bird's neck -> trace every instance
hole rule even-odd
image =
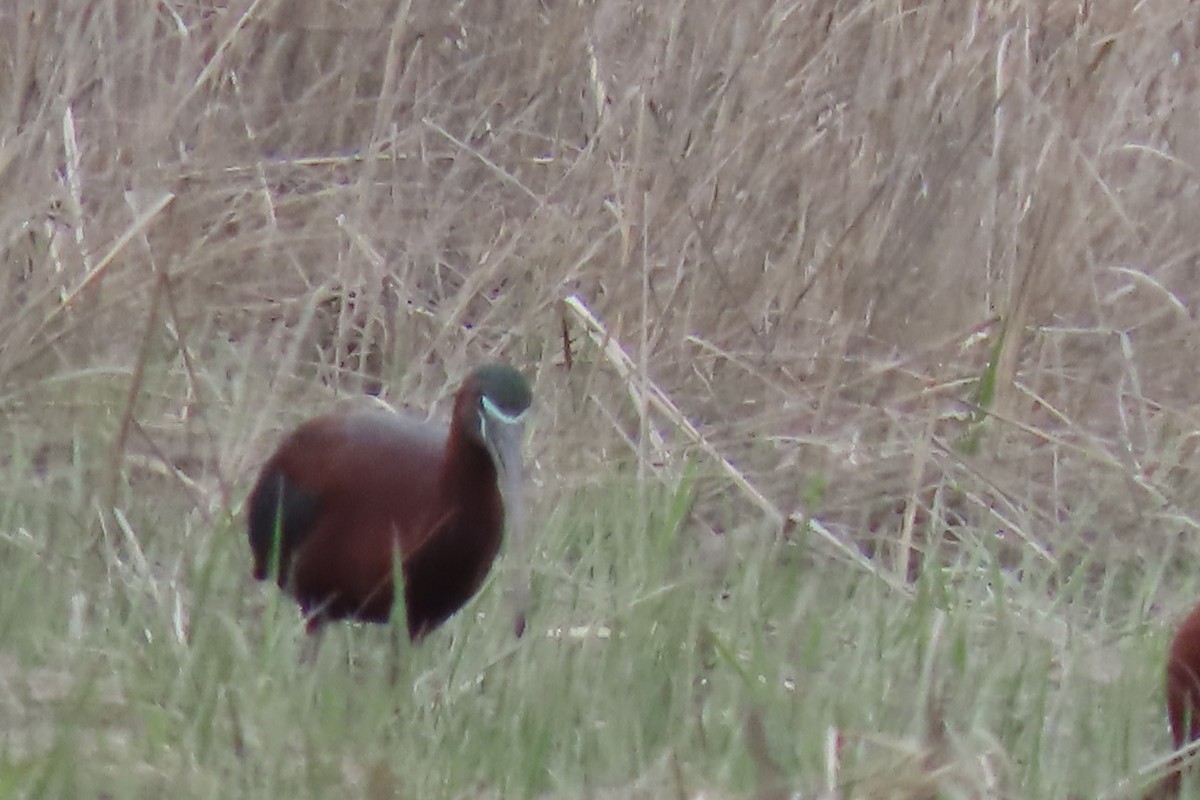
[[[459,514],[487,516],[498,490],[495,467],[486,449],[476,442],[456,425],[451,430],[448,438],[446,454],[438,484],[439,494],[448,502],[438,503],[438,507],[462,509]],[[454,524],[449,526],[458,535],[470,536],[472,524]]]

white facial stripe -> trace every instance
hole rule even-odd
[[[481,400],[483,408],[487,415],[503,423],[510,425],[520,423],[528,410],[528,408],[514,415],[508,414],[490,400],[487,396],[483,396]]]

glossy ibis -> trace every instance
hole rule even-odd
[[[1200,737],[1200,606],[1197,606],[1182,622],[1168,650],[1166,673],[1166,700],[1168,720],[1176,751]],[[1180,788],[1182,767],[1177,765],[1161,784],[1146,798],[1176,797]]]
[[[256,580],[271,578],[298,602],[313,633],[329,620],[346,619],[387,623],[394,603],[393,580],[397,564],[402,574],[409,637],[415,642],[449,618],[479,590],[498,552],[506,525],[514,543],[524,537],[521,448],[525,417],[532,400],[531,387],[520,373],[508,365],[491,364],[473,370],[457,392],[449,428],[380,408],[314,418],[290,432],[264,466],[249,499],[248,530]],[[517,587],[517,635],[523,632],[527,581]]]

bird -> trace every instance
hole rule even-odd
[[[400,573],[409,639],[415,643],[447,620],[478,592],[497,556],[507,526],[511,548],[518,551],[525,534],[521,449],[526,418],[533,401],[531,386],[515,367],[495,362],[474,368],[457,390],[449,427],[378,407],[316,417],[291,430],[262,467],[248,500],[247,526],[255,580],[272,580],[298,603],[311,634],[331,620],[389,623],[395,601],[394,576]],[[528,568],[522,552],[518,563],[514,628],[518,637],[524,631],[528,592]]]
[[[1165,679],[1165,688],[1167,715],[1175,750],[1180,750],[1200,737],[1200,604],[1181,623],[1168,649]],[[1172,761],[1170,772],[1145,795],[1145,800],[1177,797],[1181,788],[1183,763],[1177,758]]]

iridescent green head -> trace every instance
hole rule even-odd
[[[504,364],[488,364],[475,369],[468,378],[465,385],[469,385],[479,396],[482,409],[488,417],[511,422],[517,421],[532,404],[532,394],[531,387],[522,374],[512,367]]]
[[[516,369],[504,364],[489,364],[477,368],[468,376],[459,395],[457,413],[470,416],[460,418],[460,423],[466,423],[472,436],[485,447],[495,468],[505,512],[505,527],[517,568],[512,571],[513,581],[510,593],[514,607],[514,627],[518,637],[523,632],[530,599],[530,579],[525,540],[527,524],[525,517],[523,494],[523,468],[521,450],[526,416],[532,404],[532,392],[529,383]]]
[[[528,382],[516,369],[504,364],[488,364],[475,369],[464,382],[457,398],[456,413],[461,431],[487,450],[501,480],[501,489],[505,488],[505,477],[514,478],[519,476],[521,467],[520,452],[526,414],[532,403],[532,392]]]

